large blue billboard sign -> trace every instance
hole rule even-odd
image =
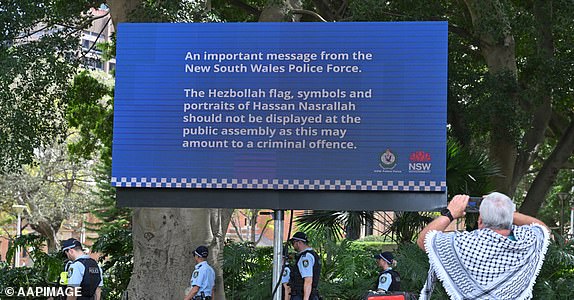
[[[117,187],[226,189],[388,191],[446,192],[447,22],[402,22],[397,23],[215,23],[193,24],[121,24],[118,30],[116,84],[115,97],[112,184]]]

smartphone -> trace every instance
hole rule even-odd
[[[480,203],[482,202],[483,198],[484,197],[470,197],[466,208],[466,212],[470,212],[474,213],[479,212]]]

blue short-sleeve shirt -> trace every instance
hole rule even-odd
[[[379,290],[383,290],[388,291],[389,288],[392,282],[392,277],[390,273],[384,273],[379,276],[378,285],[377,289]]]
[[[85,266],[78,260],[80,259],[91,258],[87,255],[83,255],[78,257],[74,262],[67,267],[68,277],[68,286],[77,287],[81,285],[85,271]],[[100,281],[98,286],[103,286],[103,282],[101,266],[100,268],[98,265],[100,273]]]
[[[215,273],[212,267],[207,264],[206,260],[197,264],[196,265],[191,278],[191,286],[198,286],[199,288],[198,295],[203,292],[205,296],[212,296],[212,291],[214,287],[215,283]]]
[[[298,268],[301,274],[302,278],[311,277],[313,277],[313,267],[315,263],[315,259],[313,255],[312,254],[307,252],[301,256],[297,263]],[[312,248],[308,248],[303,251],[312,250]]]

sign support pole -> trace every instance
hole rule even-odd
[[[273,266],[272,287],[272,292],[275,291],[273,298],[273,300],[282,300],[282,288],[277,286],[277,285],[281,279],[283,268],[282,258],[283,248],[283,242],[284,220],[284,210],[273,210],[274,228],[273,253]],[[276,285],[277,287],[275,292]]]

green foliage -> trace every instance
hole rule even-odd
[[[222,20],[229,22],[256,22],[258,19],[262,9],[268,2],[267,0],[248,0],[242,1],[245,5],[240,6],[242,7],[237,6],[237,2],[225,0],[212,0],[213,13],[216,15]]]
[[[373,255],[380,252],[380,248],[350,241],[345,239],[339,242],[332,241],[328,241],[321,246],[322,252],[318,252],[322,255],[322,266],[321,279],[319,287],[320,293],[325,299],[361,299],[366,292],[375,288],[378,270]]]
[[[395,218],[391,226],[382,234],[390,234],[395,242],[400,243],[410,243],[417,237],[419,232],[429,223],[433,220],[428,213],[408,212],[395,212]]]
[[[68,123],[79,130],[79,139],[74,143],[69,145],[70,152],[76,158],[88,157],[96,153],[100,153],[100,162],[94,168],[96,187],[93,197],[97,199],[90,207],[91,212],[96,216],[99,222],[88,225],[90,229],[98,233],[98,237],[93,245],[93,249],[102,255],[104,278],[104,285],[103,294],[106,299],[121,299],[122,295],[127,288],[133,268],[133,245],[131,229],[131,209],[116,207],[115,188],[110,185],[111,177],[111,156],[113,117],[113,89],[110,84],[106,83],[104,78],[98,78],[98,73],[83,71],[74,78],[73,85],[67,95],[69,102],[66,112]],[[104,48],[109,59],[115,55],[115,44],[106,44],[98,46]]]
[[[574,286],[574,241],[568,241],[559,235],[554,233],[555,242],[551,243],[548,249],[544,264],[541,270],[533,291],[535,299],[574,299],[574,291],[571,286]]]
[[[89,7],[96,7],[103,1],[64,1],[31,0],[27,1],[0,1],[0,76],[0,148],[0,173],[17,170],[22,164],[30,164],[33,160],[34,149],[51,144],[54,140],[66,133],[63,110],[67,104],[64,98],[66,90],[78,64],[75,53],[79,48],[79,34],[84,26],[89,26],[88,17],[85,13]],[[35,34],[42,30],[45,34],[41,36]]]
[[[319,290],[324,299],[360,299],[369,289],[373,289],[377,279],[378,268],[372,255],[384,251],[393,251],[397,265],[393,268],[401,274],[401,286],[403,291],[418,294],[424,285],[428,274],[429,263],[427,254],[414,243],[404,243],[399,245],[375,244],[344,240],[338,241],[327,238],[330,234],[314,230],[308,228],[307,233],[313,240],[310,245],[321,255],[322,269]],[[239,243],[227,242],[224,251],[224,274],[226,295],[230,299],[270,299],[271,274],[272,270],[272,247],[254,247],[252,243]],[[556,235],[556,240],[550,246],[543,266],[534,288],[534,299],[572,299],[574,292],[571,287],[574,282],[574,242],[565,240]],[[432,295],[432,299],[449,299],[439,280]]]
[[[60,251],[48,254],[44,252],[45,243],[46,239],[38,235],[31,235],[23,235],[15,240],[8,249],[7,254],[7,261],[12,261],[17,247],[19,246],[23,249],[33,249],[28,253],[33,262],[33,266],[28,266],[13,268],[8,264],[4,264],[0,263],[0,291],[4,291],[6,287],[22,287],[26,288],[33,287],[41,287],[54,286],[58,279],[59,274],[63,269],[65,259]]]
[[[70,126],[78,129],[80,137],[77,142],[68,145],[71,155],[87,158],[102,147],[107,147],[111,149],[113,116],[112,108],[113,106],[112,89],[93,77],[91,73],[87,71],[81,71],[74,79],[72,86],[68,92],[67,97],[69,104],[66,110],[66,117]],[[110,155],[105,150],[104,153]]]
[[[131,209],[116,206],[115,189],[109,184],[111,175],[111,158],[103,155],[101,164],[96,169],[96,183],[97,191],[94,196],[99,200],[92,206],[92,213],[101,221],[95,224],[87,224],[99,234],[93,246],[93,251],[100,253],[103,264],[102,268],[105,275],[103,293],[106,299],[121,299],[122,295],[127,288],[129,283],[133,268],[133,245],[131,223]]]
[[[7,208],[15,203],[28,206],[23,215],[34,230],[47,238],[52,251],[56,246],[55,236],[64,220],[71,220],[80,213],[86,212],[87,205],[92,201],[91,195],[92,185],[91,161],[81,159],[74,161],[69,160],[66,144],[55,144],[50,147],[36,149],[36,153],[34,157],[35,166],[25,166],[18,172],[0,175],[0,204]]]
[[[322,259],[322,268],[321,281],[319,287],[321,295],[326,299],[360,299],[367,290],[372,289],[376,281],[377,269],[375,261],[372,257],[374,253],[380,252],[380,248],[352,242],[347,240],[343,240],[339,242],[332,241],[318,244],[316,248]],[[223,266],[225,282],[225,288],[227,299],[271,299],[272,255],[272,247],[254,247],[251,242],[241,243],[227,242],[224,249],[224,261]],[[319,240],[315,235],[315,241]]]
[[[430,265],[427,254],[419,248],[416,244],[410,243],[404,243],[399,246],[395,254],[395,258],[397,262],[396,270],[401,274],[401,289],[412,293],[419,294],[426,281]],[[439,281],[436,285],[432,295],[432,299],[449,299],[449,298]]]
[[[137,8],[130,14],[129,19],[135,22],[162,22],[166,23],[175,22],[220,22],[219,18],[207,9],[206,4],[208,2],[198,1],[172,1],[150,0],[146,0],[144,1],[140,1]]]
[[[480,118],[469,120],[470,125],[475,134],[491,134],[494,132],[499,132],[501,128],[505,134],[501,136],[491,136],[493,140],[506,139],[512,139],[517,145],[523,132],[523,128],[527,123],[527,116],[520,106],[519,97],[512,97],[518,93],[518,88],[515,74],[511,72],[499,72],[494,74],[490,73],[486,73],[482,79],[475,85],[475,89],[472,90],[474,101],[468,104],[468,112],[473,116],[483,116]]]
[[[457,194],[467,194],[475,196],[480,196],[492,191],[493,187],[491,179],[496,176],[500,176],[500,172],[498,167],[488,159],[487,155],[479,150],[471,150],[467,147],[463,147],[458,143],[449,138],[447,145],[447,165],[446,174],[449,196],[450,198]]]
[[[320,232],[310,231],[307,236],[313,237],[315,242],[312,246],[320,254],[322,261],[322,275],[319,287],[322,296],[326,299],[360,299],[368,289],[373,289],[376,282],[378,271],[373,255],[382,251],[393,251],[398,264],[393,268],[401,274],[401,286],[403,291],[419,294],[427,278],[429,268],[428,255],[415,244],[411,243],[401,244],[394,250],[346,240],[338,241],[326,240]],[[226,295],[230,299],[270,299],[271,274],[272,270],[272,249],[268,247],[254,247],[252,243],[237,243],[227,242],[224,251],[224,270]],[[544,264],[534,289],[534,299],[572,299],[574,292],[571,287],[574,282],[574,254],[573,241],[566,241],[557,235],[557,240],[550,245]],[[432,295],[432,299],[448,299],[446,292],[439,281]]]
[[[342,238],[344,233],[345,233],[346,238],[354,240],[359,239],[359,234],[358,233],[362,225],[366,224],[373,221],[374,217],[372,213],[367,211],[333,211],[315,210],[297,217],[296,220],[297,224],[304,230],[313,230],[327,234],[327,238],[335,240]]]
[[[273,254],[273,249],[269,247],[255,247],[252,242],[236,243],[228,241],[225,245],[223,253],[224,258],[223,265],[223,273],[225,280],[224,286],[227,299],[236,300],[250,299],[254,300],[259,299],[271,299],[272,264]]]
[[[92,250],[102,254],[100,260],[103,264],[102,268],[105,275],[103,293],[105,299],[121,299],[123,292],[127,289],[133,269],[133,245],[131,229],[127,227],[126,220],[105,225],[99,230],[100,232],[98,239],[93,245]]]

